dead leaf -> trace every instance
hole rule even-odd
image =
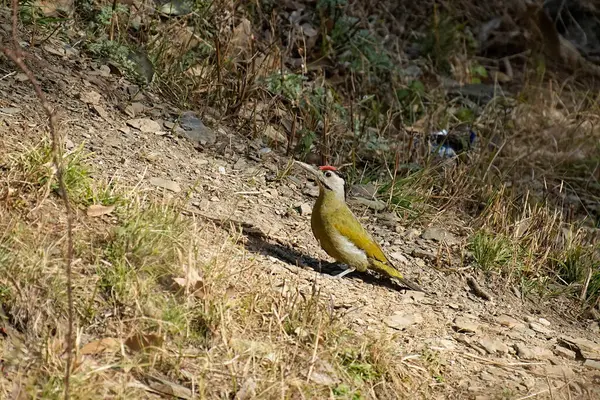
[[[115,209],[115,205],[106,206],[98,204],[97,205],[93,205],[89,206],[86,212],[87,216],[94,217],[98,217],[104,215],[110,214]]]
[[[120,348],[121,343],[118,339],[109,337],[97,340],[90,342],[85,345],[80,349],[79,353],[83,355],[87,355],[98,354],[106,352],[114,352]]]
[[[244,18],[234,29],[227,53],[229,57],[237,61],[248,58],[250,55],[252,36],[252,29],[251,22]]]
[[[180,288],[184,289],[189,293],[193,294],[197,298],[204,298],[204,290],[203,290],[205,286],[202,278],[195,269],[190,269],[187,277],[179,278],[173,278],[173,280]]]
[[[156,334],[146,334],[138,333],[133,335],[126,339],[125,344],[130,350],[134,352],[138,352],[148,348],[154,347],[156,348],[161,347],[164,341],[162,337]]]

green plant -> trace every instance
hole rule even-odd
[[[482,270],[490,272],[492,271],[499,272],[509,265],[515,254],[515,248],[508,238],[484,231],[480,231],[471,237],[469,244],[469,249],[472,253],[477,264]]]
[[[348,349],[340,354],[341,363],[347,372],[354,380],[357,384],[361,384],[364,382],[370,382],[379,378],[380,374],[375,367],[363,354],[351,349]]]

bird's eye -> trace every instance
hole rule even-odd
[[[330,172],[326,172],[325,175],[328,179],[329,178],[332,176],[332,173]]]

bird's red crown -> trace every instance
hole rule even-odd
[[[337,171],[337,168],[333,166],[327,165],[323,165],[325,166],[321,166],[318,168],[322,171]]]

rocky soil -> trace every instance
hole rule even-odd
[[[362,198],[351,200],[355,211],[409,279],[417,280],[429,293],[414,293],[372,277],[352,274],[340,279],[330,276],[340,271],[317,245],[310,231],[310,209],[318,191],[300,170],[287,168],[289,161],[272,141],[240,137],[232,128],[217,124],[215,119],[180,110],[155,95],[111,74],[110,70],[74,52],[64,52],[61,42],[51,40],[35,55],[34,70],[59,115],[60,129],[67,134],[67,150],[83,144],[92,154],[96,173],[107,179],[120,180],[167,197],[188,197],[186,214],[219,225],[223,230],[241,229],[249,256],[259,259],[265,279],[271,279],[275,290],[290,290],[290,285],[302,292],[312,292],[316,286],[348,328],[357,332],[394,331],[396,343],[406,356],[396,361],[425,375],[430,373],[412,361],[429,348],[443,373],[428,385],[439,387],[436,398],[475,399],[513,398],[600,399],[600,328],[594,319],[576,319],[576,306],[565,300],[522,298],[520,293],[489,278],[474,274],[464,249],[467,230],[457,218],[443,214],[428,226],[407,223],[385,210],[373,210],[379,206],[368,197],[369,188],[354,188]],[[4,60],[0,64],[0,148],[16,150],[19,143],[37,143],[47,125],[27,78]]]

